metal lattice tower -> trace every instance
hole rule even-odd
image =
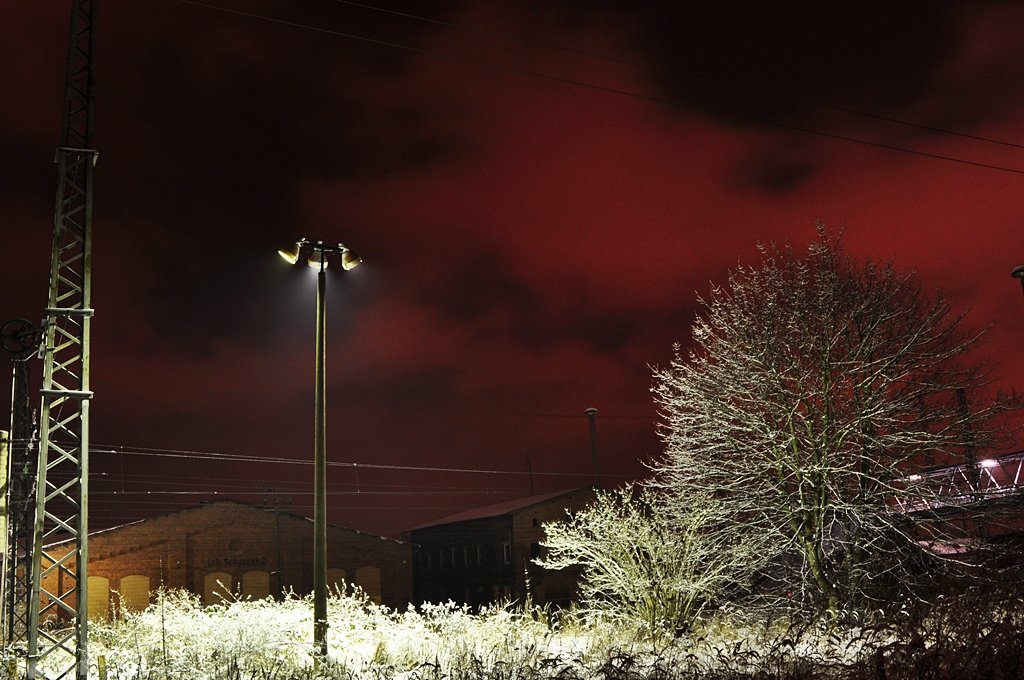
[[[35,678],[42,661],[53,678],[87,678],[87,572],[89,407],[92,394],[89,387],[91,296],[91,241],[93,168],[98,153],[92,148],[93,129],[94,41],[95,10],[99,0],[73,0],[61,141],[56,154],[58,178],[48,301],[44,324],[43,375],[32,565],[32,591],[29,601],[28,677]],[[60,555],[48,553],[43,547],[59,540],[72,540],[76,548]]]
[[[29,387],[29,362],[39,351],[40,329],[25,319],[14,319],[0,328],[0,342],[5,350],[12,354],[13,364],[11,411],[11,434],[8,470],[7,523],[8,537],[3,576],[4,610],[3,628],[5,645],[24,638],[28,630],[28,597],[31,587],[31,564],[35,501],[36,457],[36,426],[32,399]]]

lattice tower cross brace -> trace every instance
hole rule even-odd
[[[92,148],[94,64],[93,55],[96,0],[73,0],[61,142],[56,153],[58,180],[48,302],[44,325],[43,380],[33,548],[32,589],[29,605],[28,677],[37,678],[37,666],[44,661],[52,678],[75,677],[86,680],[88,668],[87,643],[87,578],[89,407],[92,394],[89,388],[91,297],[91,245],[93,168],[98,153]],[[58,540],[74,544],[75,550],[44,550]]]

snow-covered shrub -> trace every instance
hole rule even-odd
[[[670,514],[662,506],[660,496],[648,489],[637,492],[629,484],[622,489],[598,493],[593,503],[563,521],[544,524],[546,538],[542,543],[548,554],[536,562],[551,570],[581,565],[583,573],[580,585],[581,605],[591,612],[621,620],[641,622],[654,634],[666,631],[683,631],[725,590],[744,580],[753,561],[750,553],[754,548],[714,529],[717,501],[708,495],[696,501],[683,513]]]
[[[1024,602],[1013,588],[1004,592],[966,592],[940,600],[929,607],[908,605],[899,615],[866,616],[854,625],[839,619],[765,618],[764,613],[736,607],[721,608],[697,620],[684,636],[652,636],[644,624],[585,610],[547,611],[521,606],[494,606],[477,614],[451,603],[394,611],[375,604],[357,591],[329,597],[328,659],[314,662],[311,598],[230,602],[203,608],[194,595],[177,591],[159,592],[153,606],[142,612],[124,612],[116,621],[90,625],[90,678],[98,678],[97,657],[104,656],[107,680],[613,680],[749,680],[941,678],[985,677],[1000,680],[1024,677]]]

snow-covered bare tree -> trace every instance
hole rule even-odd
[[[600,492],[590,506],[573,514],[565,521],[544,524],[546,556],[536,561],[543,567],[556,569],[581,565],[583,570],[580,592],[581,606],[607,615],[620,616],[643,623],[653,630],[683,630],[718,596],[747,578],[758,547],[736,541],[724,532],[714,531],[710,523],[720,518],[715,499],[705,494],[702,500],[673,515],[665,513],[655,492],[627,486],[619,490]]]
[[[713,288],[694,324],[692,351],[677,353],[668,368],[656,369],[653,391],[660,410],[665,453],[654,465],[655,484],[671,497],[670,511],[681,519],[691,514],[693,502],[711,491],[722,513],[712,524],[739,539],[774,545],[760,554],[764,574],[784,574],[790,591],[822,607],[863,606],[921,586],[920,578],[939,562],[921,543],[943,529],[934,523],[922,530],[923,517],[894,511],[892,500],[909,473],[928,463],[961,462],[974,448],[989,445],[999,430],[992,419],[1008,405],[998,400],[966,409],[962,397],[987,384],[985,375],[965,358],[978,340],[945,301],[924,294],[912,275],[899,274],[890,264],[857,263],[843,253],[840,241],[818,224],[818,238],[801,257],[788,247],[764,247],[759,266],[741,267],[730,274],[727,286]]]

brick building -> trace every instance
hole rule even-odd
[[[542,555],[543,523],[565,519],[568,511],[579,510],[594,499],[593,489],[585,488],[534,496],[471,510],[410,529],[414,558],[414,599],[415,603],[452,601],[476,607],[510,598],[522,602],[526,598],[528,576],[530,594],[536,604],[566,604],[576,598],[579,570],[546,570],[533,563],[533,559]]]
[[[204,604],[218,601],[228,593],[258,599],[290,590],[302,594],[312,591],[313,521],[299,515],[227,500],[221,500],[93,533],[89,537],[88,597],[90,617],[107,617],[118,598],[122,606],[138,609],[146,607],[158,586],[186,589],[202,596]],[[411,601],[412,573],[410,544],[329,524],[328,529],[328,586],[354,583],[376,601],[394,607],[403,607]],[[75,548],[73,541],[49,545],[46,550],[56,558]],[[46,583],[45,588],[61,588],[61,583]]]

